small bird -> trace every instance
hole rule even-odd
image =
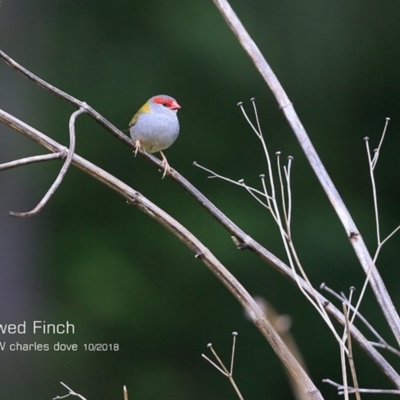
[[[135,157],[139,149],[143,149],[150,153],[160,152],[162,156],[162,164],[164,168],[163,179],[170,168],[168,162],[162,151],[172,145],[178,137],[180,128],[177,116],[177,112],[181,107],[173,97],[161,94],[151,97],[138,111],[133,117],[129,124],[130,134],[132,139],[135,143]]]

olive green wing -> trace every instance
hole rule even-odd
[[[147,102],[138,110],[131,120],[129,124],[129,127],[134,126],[140,116],[145,113],[149,113],[150,112],[150,108],[148,102]]]

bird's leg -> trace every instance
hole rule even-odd
[[[164,172],[162,178],[163,179],[166,175],[168,171],[169,174],[170,168],[169,164],[165,156],[161,150],[160,153],[162,157],[162,165],[164,168]]]
[[[141,144],[139,139],[138,138],[135,142],[135,147],[134,154],[135,158],[137,154],[139,149],[141,149]]]

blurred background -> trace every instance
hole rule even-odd
[[[73,167],[42,213],[26,220],[10,217],[8,211],[30,211],[40,200],[57,175],[62,163],[55,161],[0,172],[0,324],[40,321],[75,324],[75,335],[0,335],[0,342],[79,344],[78,352],[1,352],[0,373],[1,398],[13,399],[49,399],[67,392],[58,382],[62,381],[87,399],[122,399],[122,385],[127,385],[131,399],[236,399],[227,380],[201,357],[209,341],[228,364],[233,330],[239,332],[235,365],[235,380],[246,399],[292,399],[292,394],[280,362],[256,328],[246,318],[239,304],[193,254],[166,230],[104,186]],[[259,185],[258,175],[267,171],[261,147],[236,105],[240,100],[251,113],[250,98],[256,97],[261,123],[271,154],[293,155],[293,237],[304,267],[315,286],[323,282],[339,292],[353,286],[360,292],[364,276],[344,232],[270,92],[211,1],[127,1],[3,0],[0,10],[0,49],[37,75],[95,108],[120,129],[126,129],[134,112],[152,95],[165,93],[175,97],[183,108],[179,111],[182,135],[166,153],[171,166],[179,171],[245,231],[286,261],[279,235],[271,216],[242,190],[212,178],[193,165],[193,160],[233,179],[245,179],[248,184]],[[399,137],[400,2],[391,0],[380,2],[365,0],[331,2],[264,0],[231,0],[232,6],[265,56],[287,92],[328,171],[346,203],[372,253],[376,246],[371,187],[363,137],[369,136],[372,148],[377,147],[386,117],[392,118],[376,172],[383,237],[400,223],[399,196]],[[236,251],[228,234],[171,179],[162,179],[159,171],[86,116],[80,116],[77,125],[77,153],[110,172],[167,211],[202,240],[251,293],[268,299],[280,313],[291,315],[293,333],[313,379],[327,400],[337,398],[335,389],[320,382],[325,378],[341,381],[339,349],[329,331],[295,286],[251,253]],[[31,83],[9,67],[0,62],[0,107],[60,142],[68,145],[68,119],[74,108]],[[46,152],[39,146],[1,124],[0,129],[0,163]],[[400,236],[395,236],[384,248],[377,263],[397,306],[400,302],[400,282],[397,278]],[[393,387],[357,348],[355,360],[361,387]],[[370,291],[360,310],[390,343],[394,342]],[[85,343],[119,344],[119,351],[89,352],[82,349]],[[399,361],[389,357],[396,368]]]

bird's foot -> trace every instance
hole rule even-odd
[[[169,175],[170,171],[170,167],[168,162],[165,156],[161,150],[160,152],[162,156],[162,165],[164,169],[164,173],[163,174],[162,179],[166,176],[167,172]]]
[[[137,154],[139,149],[141,149],[141,144],[139,139],[135,141],[135,145],[134,156],[136,157]]]

